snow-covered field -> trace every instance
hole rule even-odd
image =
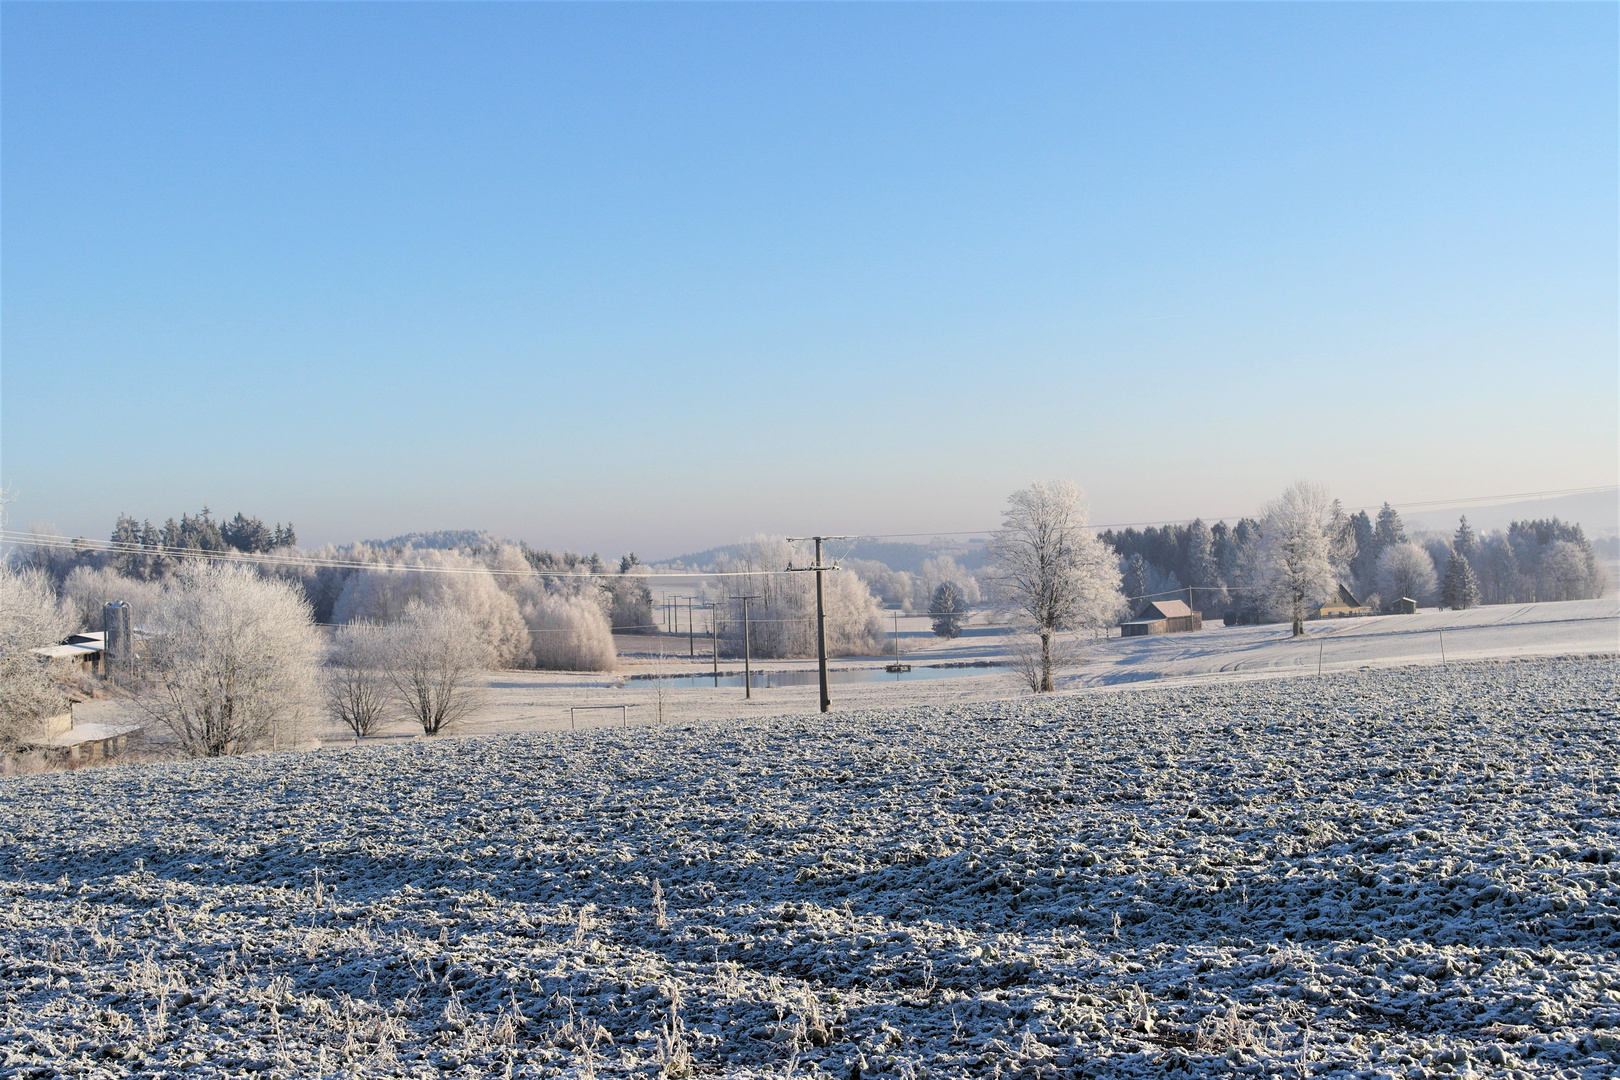
[[[540,1076],[829,1074],[879,1076],[1465,1075],[1611,1077],[1620,1072],[1620,772],[1615,662],[1592,660],[1395,669],[880,711],[435,741],[0,780],[0,1073],[7,1075]]]

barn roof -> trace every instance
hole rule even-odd
[[[1183,600],[1163,600],[1148,603],[1131,622],[1150,622],[1170,618],[1184,618],[1193,615],[1192,610]]]

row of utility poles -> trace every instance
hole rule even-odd
[[[830,711],[830,697],[826,647],[824,573],[840,567],[824,562],[824,541],[852,538],[848,536],[787,537],[790,542],[809,539],[815,543],[814,565],[806,567],[787,567],[790,572],[815,572],[816,604],[816,626],[820,698],[820,712]],[[679,603],[684,600],[687,604],[689,653],[695,659],[695,642],[694,597],[665,594],[663,598],[665,632],[679,634]],[[729,597],[742,605],[745,698],[751,698],[751,653],[749,603],[763,598],[761,594],[739,594]],[[711,615],[713,677],[718,681],[718,618]],[[717,605],[703,604],[701,609],[714,611]]]

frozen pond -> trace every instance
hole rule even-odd
[[[880,668],[861,668],[831,669],[828,674],[829,684],[885,682],[905,682],[990,674],[1008,670],[1005,664],[987,662],[964,665],[908,665],[908,671],[890,672]],[[762,689],[818,685],[819,679],[818,670],[753,671],[749,680],[753,688]],[[729,671],[718,675],[685,673],[663,677],[663,682],[675,688],[702,687],[743,687],[744,674]],[[649,685],[657,681],[657,676],[641,674],[631,677],[634,683]]]

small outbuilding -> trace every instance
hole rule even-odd
[[[61,644],[31,649],[31,653],[51,664],[69,668],[77,668],[87,673],[101,673],[103,656],[105,651],[105,632],[100,632],[71,635]]]
[[[1415,599],[1408,597],[1400,597],[1392,606],[1394,613],[1401,614],[1417,614],[1418,603]]]
[[[1132,619],[1121,624],[1122,637],[1196,631],[1202,628],[1202,613],[1192,610],[1186,602],[1179,600],[1164,600],[1149,603]]]
[[[1316,618],[1336,618],[1365,616],[1371,614],[1371,609],[1356,599],[1343,584],[1339,584],[1332,595],[1321,605],[1316,614]]]

